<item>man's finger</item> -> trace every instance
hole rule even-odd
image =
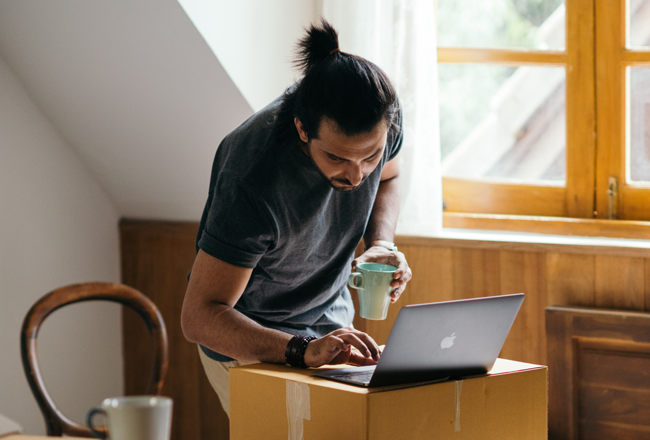
[[[373,353],[380,353],[381,351],[379,346],[373,338],[369,335],[365,333],[358,330],[354,329],[355,335],[356,333],[358,337],[364,341],[364,342],[369,348]]]
[[[332,352],[336,350],[345,351],[350,350],[350,344],[341,338],[337,336],[333,335],[329,335],[325,337],[327,338],[326,343],[328,348],[328,352]]]
[[[363,342],[370,352],[368,357],[372,357],[375,361],[378,360],[380,353],[379,347],[372,337],[358,330],[354,330],[354,333],[357,338]],[[359,350],[361,354],[364,354],[363,351]]]
[[[377,363],[374,359],[365,357],[359,354],[354,351],[351,351],[350,356],[347,362],[349,364],[359,366],[376,365]]]
[[[367,357],[371,357],[376,360],[378,360],[379,353],[379,348],[375,341],[367,334],[357,330],[350,330],[346,335],[340,334],[338,336],[358,349],[361,354]],[[349,338],[345,337],[349,335]],[[361,344],[360,346],[356,344]]]
[[[340,338],[354,347],[358,349],[361,354],[367,357],[371,357],[372,353],[368,347],[358,336],[351,332],[345,334],[339,335],[339,339]]]

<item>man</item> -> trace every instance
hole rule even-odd
[[[200,354],[207,376],[228,413],[228,368],[254,361],[285,363],[302,367],[344,363],[362,365],[375,364],[381,354],[373,338],[351,327],[354,310],[346,282],[351,269],[359,262],[377,262],[396,266],[391,302],[396,302],[412,275],[404,256],[392,244],[399,209],[398,166],[395,158],[402,144],[401,114],[395,90],[384,73],[368,60],[339,51],[337,33],[326,21],[311,27],[299,45],[299,65],[305,76],[279,98],[228,135],[218,147],[211,176],[210,191],[197,236],[197,255],[193,266],[182,310],[182,327],[187,340],[200,344]],[[367,250],[353,262],[355,249],[363,237]]]

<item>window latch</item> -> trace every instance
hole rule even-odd
[[[608,194],[609,208],[609,212],[608,217],[611,221],[617,219],[618,199],[618,183],[616,177],[609,177],[609,184],[607,194]]]

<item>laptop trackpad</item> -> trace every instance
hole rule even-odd
[[[347,383],[364,386],[368,386],[371,378],[375,370],[376,366],[371,366],[357,367],[319,371],[312,375],[314,376],[327,378]]]

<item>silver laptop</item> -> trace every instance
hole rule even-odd
[[[493,367],[524,299],[523,293],[495,296],[407,306],[402,308],[392,329],[378,364],[373,366],[317,371],[312,375],[360,386],[373,387],[435,381],[450,377],[454,378],[485,374]]]

